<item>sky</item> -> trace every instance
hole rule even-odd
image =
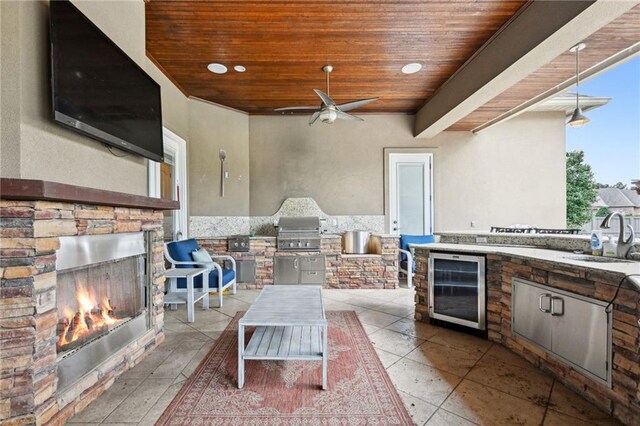
[[[580,127],[566,127],[566,151],[581,150],[585,152],[585,161],[591,165],[596,182],[612,185],[620,181],[629,187],[631,179],[640,179],[640,57],[636,57],[592,79],[580,84],[580,93],[586,95],[612,98],[607,105],[584,113],[592,121]]]

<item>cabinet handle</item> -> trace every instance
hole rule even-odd
[[[316,271],[311,271],[307,273],[310,275],[316,275],[319,273]]]
[[[318,258],[309,258],[309,262],[318,262]]]
[[[295,258],[294,261],[294,268],[297,269],[298,267],[298,258]]]
[[[543,298],[548,297],[550,297],[552,301],[551,294],[545,293],[543,293],[539,295],[539,310],[544,313],[548,313],[552,312],[552,308],[549,310],[543,308]]]
[[[554,316],[560,316],[564,315],[564,300],[560,297],[556,296],[552,296],[551,299],[551,314]],[[555,301],[560,301],[561,306],[562,310],[560,312],[556,312],[555,308],[556,304]]]

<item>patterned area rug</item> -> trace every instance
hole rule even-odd
[[[327,311],[329,326],[328,390],[321,390],[321,361],[245,361],[245,385],[243,389],[237,389],[237,323],[242,314],[238,313],[225,330],[213,348],[164,412],[157,425],[268,425],[273,426],[332,425],[413,425],[412,421],[355,313],[350,311]],[[248,343],[251,328],[245,338]]]

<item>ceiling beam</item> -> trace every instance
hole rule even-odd
[[[621,15],[639,3],[639,1],[532,1],[510,21],[451,77],[429,100],[417,113],[414,126],[414,136],[418,138],[431,138],[466,116],[499,94],[566,51],[572,46]]]

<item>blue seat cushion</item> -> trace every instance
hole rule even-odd
[[[408,268],[407,270],[408,261],[406,260],[402,261],[400,263],[401,270],[402,269],[406,271],[409,272]],[[416,264],[414,260],[413,262],[412,269],[410,272],[415,272],[416,268]]]
[[[191,253],[199,249],[198,242],[194,239],[188,239],[186,240],[175,241],[167,244],[167,249],[171,257],[176,261],[189,262],[194,262]],[[209,288],[215,290],[218,288],[218,273],[216,269],[212,269],[209,275]],[[235,272],[231,269],[223,269],[223,286],[235,279]],[[186,289],[186,278],[177,278],[177,288]],[[194,288],[203,288],[201,275],[194,278]],[[197,267],[196,265],[176,265],[175,268],[190,268]]]
[[[209,274],[209,290],[214,291],[218,290],[218,273],[217,269],[212,269]],[[223,280],[223,287],[235,279],[236,275],[235,271],[232,269],[222,269]],[[202,279],[201,275],[194,278],[194,288],[201,289],[203,288]],[[186,288],[186,279],[180,277],[177,281],[177,288],[184,289]]]
[[[433,235],[416,235],[400,234],[400,249],[404,250],[409,251],[409,244],[421,244],[434,243],[435,239]],[[407,261],[407,257],[405,253],[401,253],[401,261]]]

